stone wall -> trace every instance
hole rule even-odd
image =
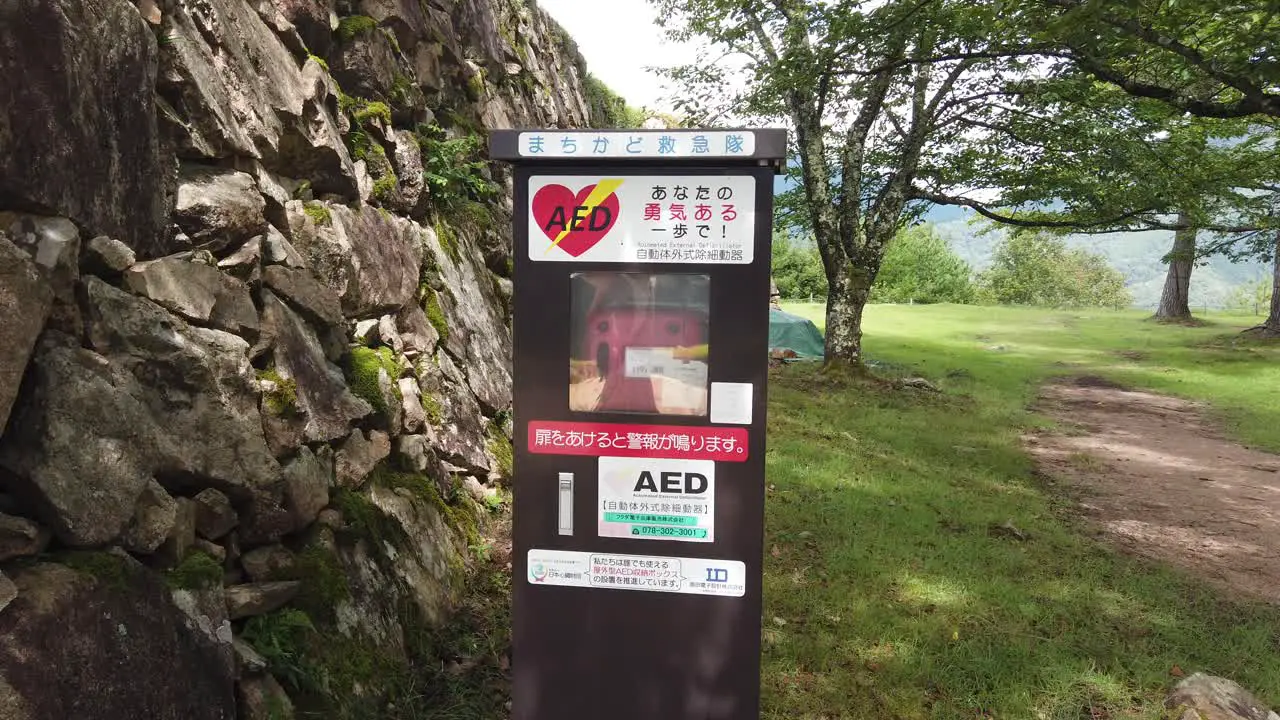
[[[12,0],[0,8],[0,232],[0,717],[16,720],[159,718],[416,717],[423,668],[440,667],[438,641],[465,595],[481,534],[501,515],[510,460],[510,203],[506,175],[483,162],[484,130],[495,127],[592,125],[584,66],[572,43],[532,0]]]

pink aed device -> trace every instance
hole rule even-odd
[[[588,315],[583,356],[594,358],[600,377],[606,381],[596,411],[636,412],[655,412],[653,382],[647,377],[628,377],[626,371],[626,353],[628,348],[660,348],[689,347],[708,343],[708,325],[706,313],[681,305],[665,307],[646,304],[639,307],[620,306],[599,308]]]

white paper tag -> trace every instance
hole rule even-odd
[[[647,378],[663,376],[670,376],[668,369],[674,362],[673,352],[672,348],[629,347],[625,348],[625,376],[635,378]]]
[[[710,413],[711,423],[744,424],[750,424],[752,420],[753,385],[749,383],[736,383],[715,382],[711,384]]]

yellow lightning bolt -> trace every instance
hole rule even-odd
[[[623,183],[623,179],[604,178],[599,181],[583,203],[587,215],[613,193]],[[571,231],[570,223],[567,222],[565,228],[556,238],[547,249],[547,253],[558,245]]]

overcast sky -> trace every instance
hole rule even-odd
[[[677,65],[693,61],[695,52],[688,46],[676,46],[666,40],[661,29],[655,23],[656,15],[654,9],[647,0],[537,0],[537,4],[551,14],[569,33],[577,43],[587,62],[589,70],[634,106],[666,111],[673,109],[665,98],[661,79],[644,69],[646,65]]]

